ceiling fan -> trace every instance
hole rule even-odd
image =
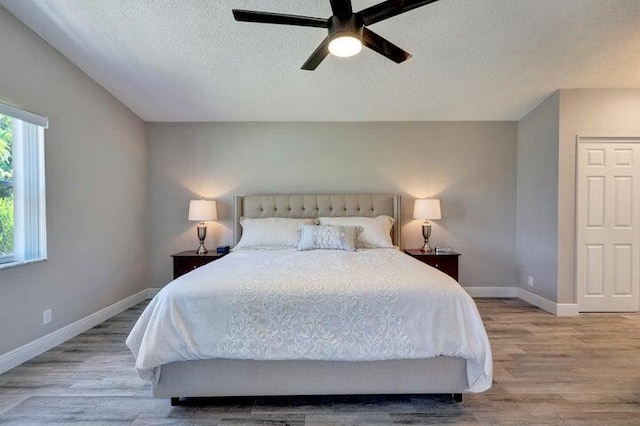
[[[324,28],[328,29],[328,35],[315,50],[301,68],[305,70],[315,70],[318,66],[329,53],[341,57],[348,57],[359,53],[363,45],[371,49],[397,63],[403,62],[412,56],[408,53],[367,28],[368,26],[419,7],[432,3],[439,0],[388,0],[357,12],[353,12],[351,0],[330,0],[333,15],[327,19],[312,17],[265,12],[233,9],[234,18],[238,21]]]

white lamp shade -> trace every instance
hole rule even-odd
[[[193,221],[210,221],[217,220],[217,212],[216,201],[200,200],[190,200],[188,218],[188,220]]]
[[[413,215],[414,219],[441,219],[440,200],[436,199],[416,199],[414,203],[414,213]]]

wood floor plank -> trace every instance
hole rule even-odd
[[[168,400],[150,398],[150,385],[136,378],[133,356],[123,343],[146,304],[142,303],[28,362],[0,376],[0,424],[5,425],[222,425],[374,425],[397,424],[522,425],[640,425],[640,314],[583,314],[578,317],[558,318],[516,299],[476,299],[491,341],[494,358],[494,382],[491,390],[482,394],[466,394],[462,403],[456,403],[449,396],[435,395],[293,397],[289,398],[223,398],[190,400],[183,406],[171,407]]]

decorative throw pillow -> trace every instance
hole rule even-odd
[[[356,239],[359,232],[359,227],[351,226],[328,226],[304,225],[300,225],[300,238],[298,244],[298,250],[304,251],[305,250],[324,249],[354,251],[356,250]]]
[[[240,240],[233,250],[244,249],[281,249],[296,248],[299,238],[299,226],[302,224],[315,224],[315,219],[275,218],[242,218],[240,222],[242,226],[242,235]]]
[[[322,217],[317,220],[320,225],[343,226],[356,226],[362,228],[362,231],[358,234],[356,244],[357,248],[394,248],[390,233],[395,219],[385,215],[381,215],[373,218],[369,217]]]

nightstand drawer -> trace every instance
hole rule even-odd
[[[437,256],[438,257],[433,257],[422,260],[425,263],[451,276],[457,280],[458,270],[458,261],[457,257],[453,257]]]
[[[214,260],[213,258],[204,258],[206,257],[198,258],[180,258],[174,257],[174,279],[210,262]]]
[[[186,251],[173,255],[173,278],[175,279],[193,270],[218,259],[225,255],[219,255],[214,252],[201,255],[195,254],[195,251]]]
[[[405,249],[404,252],[409,255],[445,273],[458,281],[459,258],[460,254],[458,253],[449,253],[445,254],[427,253],[423,252],[419,249]]]

